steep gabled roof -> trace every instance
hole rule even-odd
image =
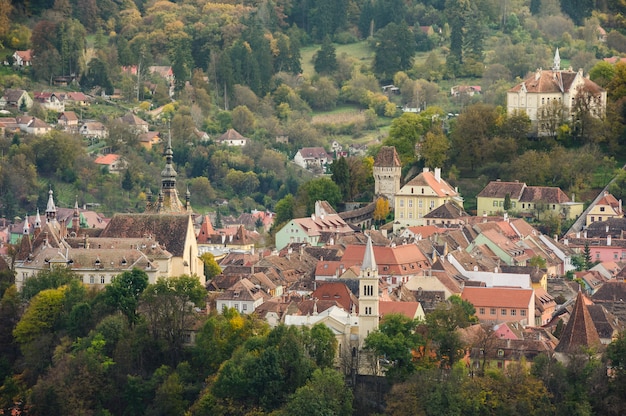
[[[570,199],[559,187],[531,186],[527,186],[524,190],[519,202],[539,202],[560,204],[572,201]]]
[[[375,167],[401,167],[401,163],[398,155],[396,150],[394,146],[382,146],[379,151],[376,157],[374,164]]]
[[[216,140],[219,142],[230,140],[240,140],[247,139],[235,130],[231,128],[232,129],[229,129]]]
[[[512,200],[518,200],[521,196],[526,184],[517,181],[513,182],[504,182],[497,180],[499,181],[491,181],[476,197],[493,198],[504,198],[508,193]]]
[[[463,208],[454,202],[448,200],[446,203],[440,206],[426,214],[423,218],[451,219],[457,219],[469,216],[464,210]]]
[[[601,87],[586,78],[579,72],[560,70],[540,70],[529,75],[522,83],[518,84],[509,90],[509,92],[518,92],[525,88],[528,93],[558,93],[569,92],[572,87],[577,76],[581,77],[584,83],[584,87],[594,94],[605,91]]]
[[[115,214],[101,234],[102,237],[137,238],[149,235],[153,236],[154,240],[163,246],[176,257],[181,257],[184,251],[190,217],[185,214]]]
[[[420,302],[408,301],[407,302],[401,301],[379,301],[379,313],[381,317],[391,314],[400,314],[411,319],[415,319],[418,315],[418,312],[421,306]]]
[[[432,189],[438,197],[450,197],[457,196],[458,193],[451,185],[441,178],[437,179],[434,172],[428,171],[423,171],[417,176],[405,184],[402,188],[400,193],[406,194],[406,189],[417,186],[424,187],[428,187]]]
[[[580,290],[577,296],[576,302],[570,316],[569,320],[562,333],[559,343],[555,349],[555,352],[568,353],[579,353],[581,348],[598,348],[601,344],[600,339],[596,328],[594,324],[584,299],[584,296]]]

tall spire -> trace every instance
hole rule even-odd
[[[171,128],[169,131],[167,145],[164,151],[164,156],[166,160],[166,164],[164,168],[161,172],[161,188],[159,191],[157,201],[153,201],[151,193],[147,195],[147,201],[146,212],[169,214],[172,213],[185,213],[191,210],[189,204],[183,204],[179,198],[176,188],[176,181],[177,173],[174,168],[173,163],[173,152],[172,147]]]
[[[28,217],[28,215],[26,215],[23,228],[23,234],[26,235],[30,234],[30,225]]]
[[[53,197],[53,191],[50,187],[48,194],[49,192],[49,196],[46,209],[46,216],[47,222],[52,222],[56,221],[56,214],[57,212]]]
[[[76,196],[73,214],[72,225],[73,231],[77,233],[79,233],[78,232],[80,228],[80,215],[78,205],[77,196]]]
[[[173,157],[173,152],[171,142],[171,130],[170,128],[168,138],[168,143],[166,148],[164,154],[166,160],[166,164],[165,168],[161,171],[162,183],[162,190],[171,189],[175,189],[176,179],[177,173],[174,168],[172,163]]]
[[[361,266],[361,270],[377,270],[377,266],[374,254],[372,241],[371,239],[371,235],[368,234],[368,238],[364,255],[363,261]]]
[[[37,212],[35,222],[35,229],[40,229],[41,227],[41,218],[39,210],[39,208],[37,208]]]
[[[553,65],[553,68],[551,68],[555,71],[559,71],[560,69],[560,59],[559,50],[557,46],[555,53]]]

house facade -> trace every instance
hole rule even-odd
[[[86,121],[79,127],[79,133],[83,136],[87,138],[95,139],[99,139],[108,137],[108,131],[106,127],[100,122],[96,121]]]
[[[394,210],[395,216],[394,231],[412,226],[424,225],[426,223],[423,217],[427,214],[449,201],[454,201],[462,207],[463,201],[459,193],[451,185],[441,178],[441,168],[436,168],[431,172],[428,168],[424,168],[423,172],[404,185],[395,195],[394,200]]]
[[[61,113],[61,112],[65,111],[65,103],[58,95],[53,92],[34,92],[34,101],[40,105],[47,110],[53,111]]]
[[[33,104],[33,100],[30,96],[27,91],[20,89],[6,89],[3,94],[0,98],[0,108],[6,109],[7,108],[19,109],[24,108],[27,110],[31,108]]]
[[[604,192],[604,194],[589,210],[586,215],[585,225],[588,226],[595,222],[600,222],[609,220],[611,218],[621,218],[625,216],[622,207],[622,201],[617,199],[608,192]]]
[[[320,168],[324,169],[326,165],[332,162],[332,158],[330,158],[328,154],[324,148],[320,147],[306,147],[298,150],[293,160],[295,164],[296,164],[304,169],[311,169]]]
[[[103,167],[106,167],[109,173],[118,174],[127,167],[127,162],[119,155],[110,153],[112,154],[103,155],[98,157],[94,160],[94,163]]]
[[[32,62],[32,51],[30,50],[26,50],[22,51],[15,51],[13,55],[12,55],[14,60],[13,65],[18,68],[21,68],[31,66]]]

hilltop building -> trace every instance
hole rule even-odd
[[[560,58],[558,48],[555,53],[553,67],[549,70],[539,69],[507,92],[507,110],[510,115],[519,110],[525,112],[529,117],[536,131],[539,136],[553,134],[561,119],[569,120],[574,116],[576,99],[587,95],[591,114],[596,117],[600,117],[605,114],[607,101],[607,91],[583,75],[582,68],[576,72],[571,69],[565,70],[560,69]]]

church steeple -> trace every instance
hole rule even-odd
[[[77,235],[80,228],[80,215],[78,205],[77,196],[76,196],[73,214],[72,223],[72,228],[73,230]]]
[[[372,240],[369,234],[360,271],[359,280],[359,308],[358,312],[359,322],[359,340],[362,344],[370,332],[378,329],[379,321],[379,282],[378,271],[373,248]]]
[[[46,209],[46,218],[47,222],[52,222],[56,221],[56,216],[57,212],[53,197],[53,192],[51,188],[49,191],[49,196]]]
[[[559,50],[557,46],[555,53],[553,64],[553,71],[559,71],[560,69],[560,59]]]
[[[30,224],[29,222],[28,215],[26,215],[23,228],[23,234],[25,235],[29,235],[30,233]]]
[[[166,214],[177,213],[185,213],[191,210],[188,203],[184,204],[180,201],[176,186],[176,181],[177,173],[174,168],[173,163],[173,154],[171,136],[171,129],[168,136],[167,146],[164,151],[164,155],[166,162],[164,169],[161,172],[161,188],[159,191],[157,201],[152,201],[152,195],[148,193],[147,198],[146,213],[162,213]]]
[[[37,212],[34,226],[36,230],[37,229],[41,229],[41,219],[40,215],[39,208],[37,208]]]

